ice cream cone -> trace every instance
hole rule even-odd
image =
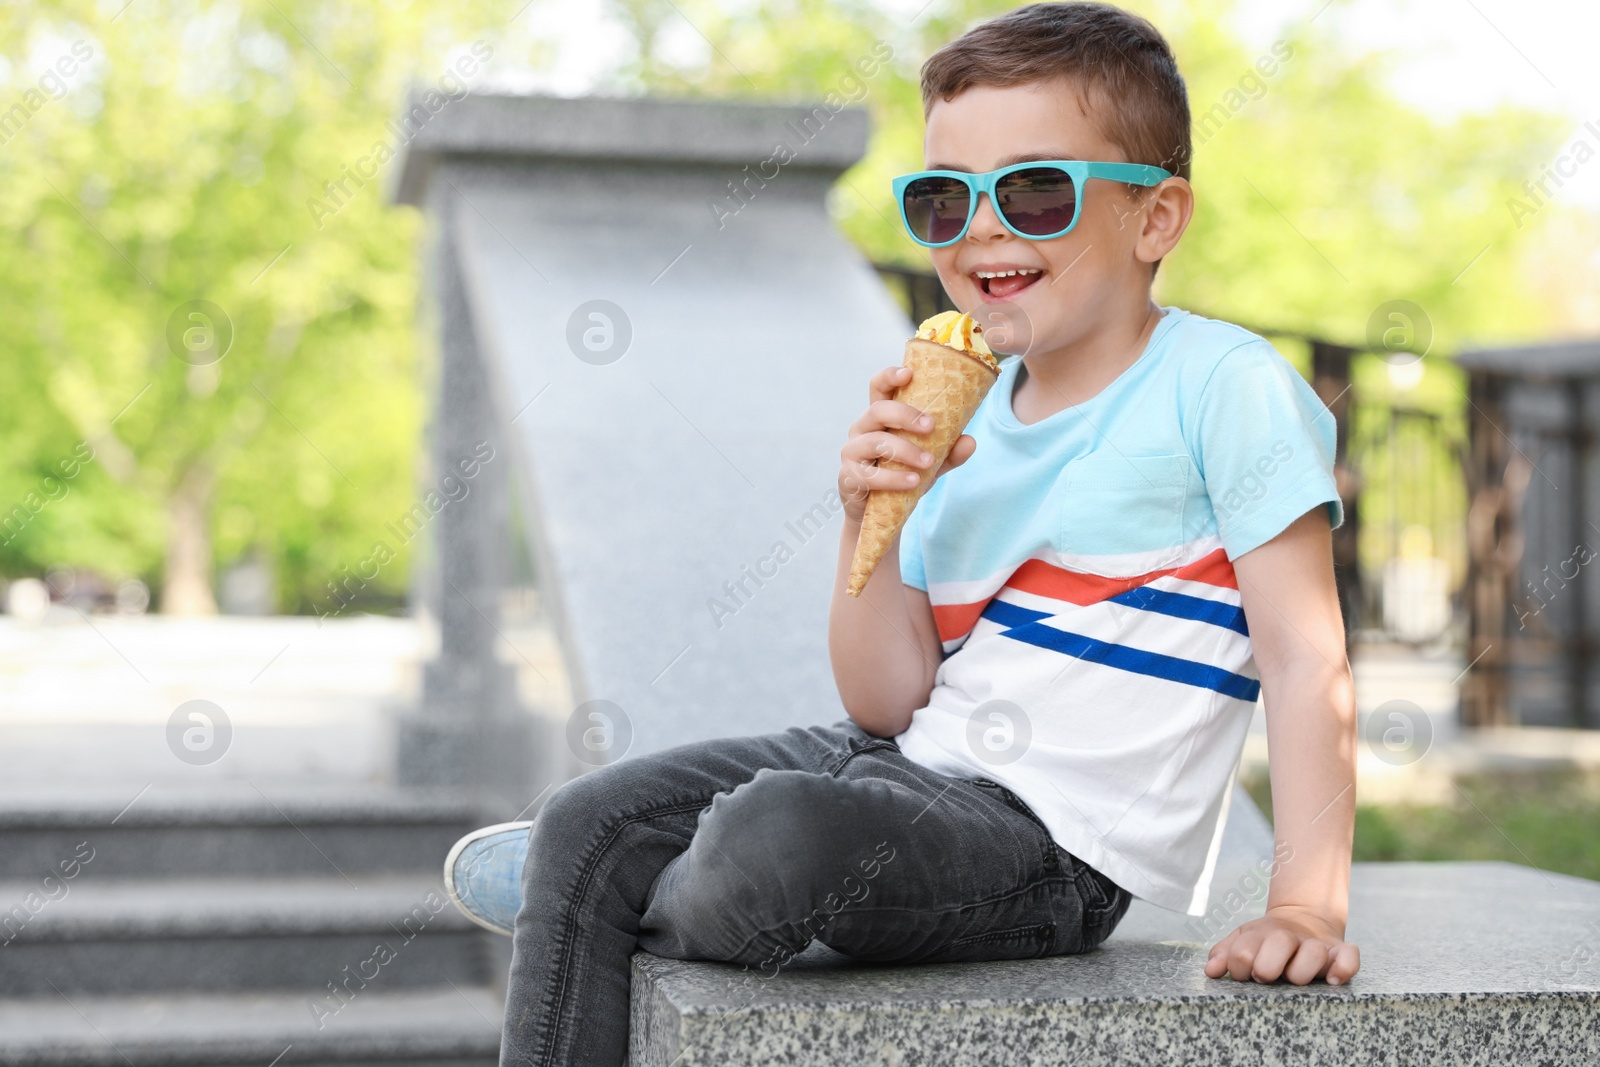
[[[867,500],[846,591],[850,596],[859,597],[869,578],[927,488],[998,375],[997,365],[990,358],[915,336],[907,341],[903,363],[913,370],[911,381],[896,391],[894,398],[931,415],[935,426],[925,434],[896,429],[892,431],[933,455],[932,465],[922,471],[918,486],[903,490],[872,489]],[[880,468],[894,470],[918,470],[886,458],[877,463]]]

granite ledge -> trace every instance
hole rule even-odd
[[[1501,863],[1357,864],[1353,872],[1350,937],[1363,947],[1363,970],[1349,986],[1262,984],[1208,979],[1200,972],[1209,943],[1177,916],[1146,907],[1097,950],[1072,958],[913,967],[865,967],[815,945],[770,981],[733,965],[634,957],[634,1067],[753,1064],[1018,1065],[1284,1064],[1320,1067],[1352,1063],[1484,1065],[1523,1061],[1554,1065],[1600,1063],[1600,883]]]

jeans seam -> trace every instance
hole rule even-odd
[[[1119,887],[1118,892],[1113,898],[1113,903],[1105,909],[1092,915],[1086,914],[1082,929],[1085,950],[1101,943],[1120,925],[1132,900],[1131,894]],[[1092,946],[1088,944],[1090,934],[1098,935]]]
[[[882,740],[865,744],[858,748],[853,749],[842,756],[829,772],[830,776],[836,777],[853,759],[867,752],[891,749],[898,751],[898,746],[891,740]]]
[[[1086,921],[1101,922],[1116,912],[1123,904],[1127,891],[1120,889],[1110,895],[1106,903],[1101,907],[1085,909]]]
[[[953,940],[947,947],[951,950],[962,947],[1023,938],[1029,936],[1037,938],[1039,929],[1049,924],[1053,932],[1054,922],[1027,924],[999,931]]]
[[[622,818],[595,850],[580,872],[572,899],[573,907],[564,911],[559,950],[562,957],[556,987],[553,991],[554,1001],[551,1017],[555,1022],[540,1052],[543,1061],[548,1063],[554,1053],[571,972],[575,941],[572,932],[575,925],[574,915],[580,909],[586,887],[604,856],[620,834],[630,826],[664,816],[702,810],[710,803],[710,799],[696,803],[679,803],[648,810]]]
[[[1092,882],[1103,899],[1099,905],[1091,908],[1085,899],[1086,916],[1091,915],[1099,919],[1114,911],[1127,891],[1082,859],[1074,856],[1074,860],[1078,869],[1073,872],[1073,879],[1076,885],[1086,881]]]
[[[977,901],[959,904],[948,908],[937,909],[882,905],[848,909],[859,915],[887,913],[910,913],[941,916],[951,914],[959,915],[1009,900],[1026,894],[1048,885],[1053,881],[1070,881],[1069,877],[1045,873],[1019,887]],[[741,952],[765,936],[778,940],[778,931],[764,931],[756,931],[741,947]],[[1037,929],[1042,923],[1031,923],[1014,929]],[[970,937],[952,941],[951,945],[968,941]],[[993,936],[1003,936],[1014,931],[1008,930]],[[818,940],[821,935],[813,935],[812,940]],[[972,938],[992,935],[971,935]]]

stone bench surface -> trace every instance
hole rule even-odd
[[[1349,936],[1363,947],[1363,969],[1348,987],[1208,980],[1201,971],[1210,944],[1188,918],[1137,902],[1111,939],[1090,954],[1041,960],[910,967],[866,967],[815,945],[771,980],[733,965],[634,957],[632,1063],[637,1067],[752,1064],[1015,1065],[1186,1064],[1407,1064],[1600,1063],[1600,883],[1503,863],[1355,864]],[[1231,917],[1227,930],[1260,912],[1260,905]]]

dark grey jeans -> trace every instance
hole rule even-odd
[[[995,782],[944,776],[906,760],[893,741],[872,737],[847,720],[835,725],[695,743],[600,768],[567,783],[554,793],[534,821],[515,931],[501,1058],[502,1067],[620,1067],[628,1051],[630,958],[637,948],[673,958],[735,961],[770,977],[813,939],[860,961],[896,964],[1028,958],[1085,952],[1105,940],[1130,906],[1130,894],[1055,844],[1024,803]]]

